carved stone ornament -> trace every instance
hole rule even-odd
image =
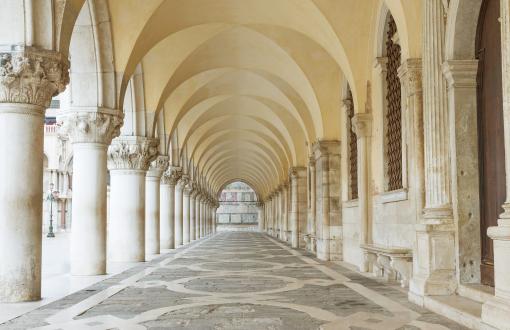
[[[111,170],[117,170],[121,169],[128,170],[137,170],[148,171],[151,161],[155,160],[158,154],[158,148],[159,140],[155,139],[136,137],[122,137],[113,141],[108,150],[108,168]]]
[[[8,52],[4,52],[0,51],[0,103],[19,103],[37,105],[45,108],[49,107],[52,97],[63,91],[69,82],[69,61],[57,52],[39,49],[34,47],[16,46]]]
[[[168,185],[175,186],[181,177],[182,175],[182,168],[173,166],[170,166],[164,173],[161,180],[162,180],[162,184],[166,184]]]
[[[63,117],[60,121],[60,128],[59,135],[65,137],[69,137],[72,143],[99,143],[108,145],[111,143],[112,139],[120,135],[120,130],[123,124],[124,113],[120,113],[116,115],[97,112],[84,112],[82,113],[72,113]]]
[[[167,169],[169,165],[169,156],[167,156],[159,155],[155,160],[150,163],[149,169],[147,173],[147,176],[158,177],[158,178],[162,176],[163,174]]]
[[[353,130],[358,138],[371,136],[371,115],[369,114],[363,114],[359,113],[361,114],[357,114],[352,118],[352,122]]]

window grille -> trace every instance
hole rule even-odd
[[[395,22],[391,14],[388,21],[386,48],[387,57],[386,92],[387,109],[386,114],[386,167],[389,191],[402,189],[402,149],[401,108],[401,87],[397,71],[401,62],[401,50],[399,44],[394,42],[394,38],[397,34],[397,30]]]
[[[349,141],[349,179],[350,199],[357,199],[358,197],[357,162],[357,138],[356,134],[352,131],[352,119],[354,115],[354,107],[351,90],[348,88],[346,100],[345,104],[347,113],[347,125]]]

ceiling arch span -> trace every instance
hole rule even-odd
[[[203,144],[202,152],[197,160],[200,165],[202,165],[207,161],[208,157],[214,156],[221,148],[226,148],[229,146],[233,146],[235,152],[248,156],[245,151],[253,149],[252,146],[257,148],[255,149],[261,153],[273,167],[273,171],[281,176],[284,172],[284,169],[288,168],[288,163],[278,157],[281,156],[268,147],[258,135],[255,135],[249,138],[246,137],[247,132],[232,131],[219,134],[214,138],[210,140],[207,144]]]

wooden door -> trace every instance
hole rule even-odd
[[[478,23],[478,30],[476,43],[479,66],[477,81],[478,123],[479,149],[480,179],[481,226],[481,280],[483,284],[494,286],[494,261],[492,240],[487,236],[487,227],[496,226],[498,217],[503,211],[501,207],[505,199],[505,161],[502,102],[502,89],[501,48],[500,25],[498,20],[500,13],[499,6],[499,0],[484,0],[482,6]]]

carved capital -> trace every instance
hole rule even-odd
[[[354,115],[352,119],[352,126],[353,132],[357,135],[358,139],[363,137],[367,137],[371,136],[372,132],[371,131],[372,126],[371,123],[371,115],[369,114],[363,113],[359,113],[355,115]]]
[[[113,170],[123,169],[126,170],[137,170],[148,171],[151,162],[157,157],[159,140],[134,136],[123,136],[119,138],[114,139],[108,150],[108,169]]]
[[[0,49],[0,103],[19,103],[35,105],[45,108],[49,107],[52,97],[63,91],[69,82],[69,61],[58,52],[39,49],[34,47],[20,46],[14,46],[6,51]]]
[[[155,160],[150,163],[149,169],[147,173],[147,176],[158,177],[158,178],[162,176],[163,174],[167,169],[169,165],[169,156],[167,156],[159,155]]]
[[[164,173],[162,177],[162,184],[167,184],[173,186],[175,186],[181,177],[182,175],[182,168],[173,166],[170,166]]]
[[[422,91],[422,68],[421,59],[416,58],[412,58],[407,60],[399,67],[398,71],[398,75],[402,86],[407,90],[407,94],[410,96]]]
[[[190,178],[187,174],[183,174],[180,179],[177,183],[178,187],[181,189],[185,189],[185,187],[189,184],[190,180]]]
[[[112,139],[120,135],[120,129],[123,124],[123,113],[114,114],[116,115],[97,112],[83,112],[79,113],[71,113],[59,119],[60,129],[59,134],[62,138],[69,137],[72,143],[98,143],[108,145],[111,143]]]

